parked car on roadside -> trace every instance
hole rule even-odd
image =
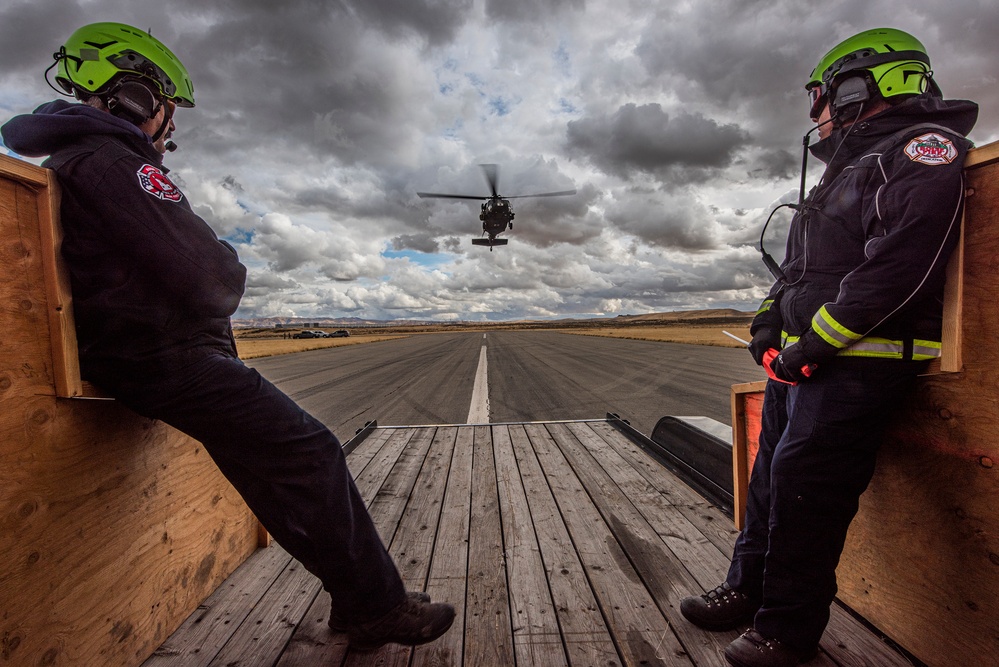
[[[347,330],[341,329],[328,334],[327,332],[326,336],[331,338],[344,337],[349,337],[351,333]]]
[[[305,339],[320,338],[325,337],[325,334],[322,332],[310,330],[303,330],[292,335],[292,338],[297,339]]]

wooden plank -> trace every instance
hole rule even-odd
[[[370,461],[362,470],[355,474],[355,484],[360,494],[366,501],[370,505],[401,454],[405,449],[414,435],[414,431],[407,429],[393,431],[389,438]]]
[[[731,554],[738,531],[734,527],[730,519],[717,508],[692,489],[679,481],[677,477],[647,454],[608,423],[596,423],[592,425],[594,431],[602,436],[607,444],[613,448],[641,474],[669,503],[673,505],[714,544],[722,553]]]
[[[329,613],[331,608],[331,595],[322,589],[305,613],[299,626],[296,628],[275,667],[312,667],[318,665],[325,667],[341,667],[349,650],[347,634],[333,633],[328,626]]]
[[[298,562],[292,559],[222,649],[209,664],[210,667],[229,667],[242,664],[273,665],[278,660],[294,630],[299,624],[321,588],[320,581]]]
[[[628,556],[595,506],[592,498],[557,445],[550,430],[557,429],[557,425],[528,425],[526,429],[564,521],[567,527],[605,620],[613,635],[623,664],[628,666],[649,664],[688,665],[693,663],[630,562]]]
[[[510,427],[511,444],[516,458],[546,570],[549,588],[556,607],[560,627],[570,665],[615,665],[620,658],[590,586],[583,566],[575,550],[570,536],[523,425]]]
[[[385,544],[391,543],[416,482],[417,475],[426,457],[436,429],[431,427],[416,429],[397,459],[389,474],[369,505],[369,512]]]
[[[992,165],[999,160],[999,142],[993,142],[984,146],[976,148],[968,152],[965,162],[965,169],[976,169]]]
[[[376,429],[360,445],[347,455],[347,463],[355,480],[370,462],[374,458],[377,456],[381,449],[389,439],[391,435],[398,431],[387,429]]]
[[[503,534],[507,568],[515,656],[518,664],[555,667],[565,665],[567,659],[539,545],[527,498],[512,447],[510,430],[509,426],[493,426],[492,431]]]
[[[469,543],[469,560],[466,607],[465,647],[464,658],[465,664],[498,667],[515,664],[512,642],[505,559],[491,432],[489,426],[475,426],[473,442],[473,467]]]
[[[667,548],[656,532],[637,509],[632,501],[614,481],[602,466],[604,462],[595,460],[581,444],[568,425],[552,424],[548,429],[563,454],[588,492],[596,509],[627,556],[630,566],[652,596],[666,620],[666,625],[670,628],[695,664],[716,660],[723,650],[737,635],[734,631],[729,633],[706,633],[686,622],[679,614],[679,602],[684,597],[702,592],[701,588],[686,569]]]
[[[45,280],[45,288],[52,360],[56,386],[56,395],[62,397],[74,397],[84,394],[81,380],[75,324],[72,307],[72,297],[69,272],[61,253],[63,235],[60,219],[60,206],[61,192],[54,172],[46,169],[47,187],[39,196],[39,228],[41,240],[40,250]]]
[[[452,427],[442,427],[435,429],[426,429],[433,437],[428,451],[410,489],[408,499],[388,551],[399,568],[400,575],[407,590],[421,591],[425,589],[431,562],[435,538],[440,520],[441,506],[457,431]],[[393,644],[384,647],[376,652],[350,654],[345,664],[353,667],[376,666],[394,666],[403,667],[409,664],[412,648]]]
[[[948,262],[944,294],[941,346],[941,356],[938,369],[942,372],[960,372],[963,367],[963,342],[961,336],[963,325],[965,278],[964,228],[967,212],[966,210],[961,222],[959,242]]]
[[[470,541],[470,519],[474,430],[470,427],[460,427],[457,432],[441,509],[441,513],[426,590],[434,600],[446,601],[454,605],[456,612],[455,624],[443,637],[431,644],[414,648],[413,667],[423,667],[465,664],[464,657],[466,607],[465,603],[468,577],[468,549]]]
[[[310,667],[314,665],[338,666],[343,664],[349,649],[347,635],[333,632],[327,627],[331,608],[331,595],[325,591],[320,591],[292,635],[276,667]],[[413,431],[403,429],[397,430],[381,429],[374,432],[352,452],[346,458],[356,480],[361,472],[366,473],[364,481],[357,488],[368,507],[397,459],[400,453],[413,437]],[[370,463],[377,459],[377,464]]]
[[[698,594],[713,588],[723,581],[728,569],[729,557],[716,547],[698,528],[643,477],[641,473],[627,461],[596,432],[590,424],[571,424],[568,428],[580,443],[630,502],[655,531],[666,547],[690,574],[696,586],[684,595]]]
[[[267,590],[271,588],[278,577],[288,566],[292,559],[280,546],[259,550],[245,562],[207,599],[198,608],[144,663],[142,667],[204,667],[208,665],[249,615]]]
[[[755,458],[755,449],[758,436],[758,410],[746,410],[746,402],[751,394],[761,394],[765,389],[767,381],[761,381],[734,385],[731,388],[731,404],[733,431],[733,446],[732,450],[733,468],[734,508],[733,516],[736,528],[741,530],[744,526],[748,489],[752,463]]]
[[[608,431],[599,423],[585,426],[594,433],[601,436],[605,448],[591,438],[579,437],[580,441],[611,475],[627,497],[635,502],[635,506],[656,530],[680,561],[693,575],[703,590],[710,590],[726,578],[732,548],[721,549],[703,535],[704,525],[695,525],[673,505],[673,509],[646,479],[639,468],[632,467],[625,461],[611,444],[614,439],[624,440],[620,433]],[[821,647],[840,665],[851,664],[864,665],[866,660],[876,659],[874,664],[907,666],[909,661],[871,633],[838,605],[832,605],[830,624],[821,641]],[[582,425],[572,425],[571,429],[579,435],[585,435]],[[681,513],[682,519],[673,516],[673,512]],[[695,590],[690,594],[700,594],[702,590]],[[827,662],[829,658],[820,658],[820,662]]]
[[[16,182],[38,189],[48,188],[49,183],[46,169],[16,158],[0,154],[0,179]]]

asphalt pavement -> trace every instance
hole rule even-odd
[[[483,415],[481,401],[487,400],[490,423],[602,418],[610,411],[621,415],[640,431],[649,434],[661,416],[706,416],[730,425],[730,385],[766,378],[747,352],[739,349],[586,336],[545,331],[501,331],[425,334],[394,340],[255,359],[247,362],[332,429],[344,441],[369,420],[377,420],[379,426],[466,423],[470,415]],[[473,390],[477,371],[486,378],[487,390],[484,398],[479,390],[473,406]],[[480,368],[481,346],[486,345],[485,367]]]

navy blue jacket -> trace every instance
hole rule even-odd
[[[51,155],[42,165],[54,169],[62,189],[61,220],[65,235],[62,251],[70,271],[83,377],[126,372],[136,362],[167,367],[205,346],[236,354],[229,319],[238,306],[244,290],[246,271],[230,245],[219,240],[209,225],[192,211],[187,199],[171,180],[148,136],[134,126],[107,113],[82,105],[59,101],[40,106],[33,114],[14,117],[0,129],[7,146],[20,154],[36,157]]]
[[[824,175],[792,220],[783,267],[787,283],[775,283],[751,326],[754,334],[763,328],[786,332],[788,344],[798,342],[806,358],[816,362],[837,355],[924,360],[940,355],[942,299],[948,257],[958,240],[964,193],[963,162],[971,144],[964,138],[977,120],[977,104],[920,95],[847,128],[839,129],[812,147],[812,154],[828,164]]]

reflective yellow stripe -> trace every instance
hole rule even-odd
[[[903,359],[904,345],[902,341],[884,339],[873,337],[866,337],[859,340],[848,348],[841,350],[837,355],[842,356],[867,357],[874,358]]]
[[[863,337],[848,347],[840,350],[836,356],[896,359],[904,359],[904,341],[887,339],[875,337]],[[937,341],[915,339],[913,343],[912,360],[928,360],[940,357],[942,345]],[[782,331],[782,338],[783,348],[799,341],[800,337],[789,335],[786,331]]]
[[[942,347],[941,342],[915,339],[913,342],[913,360],[925,360],[937,358],[941,357],[941,351]]]
[[[822,306],[812,319],[812,329],[831,345],[837,348],[842,349],[852,345],[862,338],[862,334],[855,333],[837,322],[829,313],[825,306]]]
[[[768,299],[763,301],[760,307],[756,313],[758,315],[769,310],[774,303],[774,299]]]

